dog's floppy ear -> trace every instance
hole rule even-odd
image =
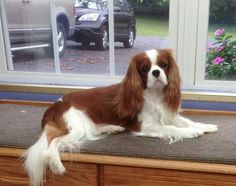
[[[126,75],[121,84],[121,87],[117,95],[116,100],[116,105],[118,114],[122,117],[134,117],[141,109],[143,105],[143,83],[140,75],[138,70],[140,63],[139,59],[141,54],[139,54],[135,56],[134,55],[129,65]]]
[[[167,106],[170,110],[172,112],[176,114],[181,102],[181,88],[180,86],[181,80],[179,72],[178,67],[172,53],[172,50],[166,49],[162,51],[162,52],[166,53],[164,54],[169,62],[168,80],[168,84],[164,91],[164,100]]]

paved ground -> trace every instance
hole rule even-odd
[[[60,59],[61,73],[69,73],[92,74],[105,74],[109,73],[109,51],[97,51],[93,45],[89,49],[85,49],[78,43],[69,41],[64,56]],[[125,74],[131,56],[136,53],[149,49],[156,48],[164,48],[168,47],[168,39],[166,38],[143,36],[137,36],[135,43],[133,48],[129,49],[123,48],[123,46],[120,42],[115,44],[115,57],[116,75],[121,75]],[[29,51],[20,51],[13,53],[14,70],[23,71],[51,72],[54,72],[54,64],[53,59],[47,58],[42,48]]]

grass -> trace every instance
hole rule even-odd
[[[167,18],[157,17],[159,16],[147,15],[136,15],[137,29],[137,33],[138,35],[147,36],[155,36],[168,37],[168,25],[169,23]],[[225,25],[215,24],[211,24],[209,27],[209,31],[208,35],[209,39],[213,39],[215,31],[219,28],[225,28],[225,30],[228,34],[232,34],[234,39],[236,39],[236,25]]]
[[[155,36],[168,37],[168,19],[166,18],[161,18],[156,16],[148,15],[138,15],[136,16],[137,28],[137,35],[148,36]]]

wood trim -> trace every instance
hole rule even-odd
[[[49,85],[28,84],[12,84],[8,83],[10,84],[0,84],[0,91],[18,92],[22,92],[43,93],[49,93],[64,94],[72,91],[76,91],[89,88],[93,88],[91,87],[77,87],[73,86]],[[236,93],[227,93],[207,92],[202,92],[186,91],[182,91],[182,94],[183,100],[204,101],[208,101],[227,102],[236,103]]]
[[[232,111],[228,111],[212,110],[204,110],[186,109],[180,109],[180,114],[198,115],[221,115],[236,116],[236,112]],[[0,100],[0,104],[10,104],[23,105],[38,106],[42,106],[47,107],[52,105],[54,103],[52,102],[34,101],[16,100],[12,100],[2,99],[4,100]]]
[[[198,92],[182,91],[182,96],[183,100],[201,101],[219,102],[225,102],[232,103],[236,103],[236,93],[226,93],[208,92]]]
[[[236,116],[236,112],[234,111],[229,111],[213,110],[203,110],[187,109],[181,109],[179,113],[181,114],[194,115],[217,115],[232,116]]]
[[[29,183],[28,179],[24,178],[15,178],[11,176],[3,176],[1,175],[0,179],[0,183],[10,184],[15,185],[15,184],[20,185],[28,185]]]
[[[235,186],[236,180],[236,175],[219,174],[211,173],[195,172],[185,171],[181,171],[162,169],[143,168],[135,167],[126,167],[109,165],[105,165],[104,168],[105,186],[121,185],[136,186],[160,186],[158,185],[165,186],[222,186]]]
[[[215,173],[226,174],[231,174],[236,175],[236,165],[218,164],[209,163],[191,162],[181,161],[167,160],[149,159],[143,158],[127,157],[123,157],[103,155],[99,155],[79,153],[61,153],[61,157],[63,161],[68,161],[88,163],[92,163],[106,165],[114,165],[134,167],[153,168],[165,169],[174,170],[188,171],[199,172]],[[0,150],[0,156],[13,157],[18,158],[22,156],[25,150],[24,149],[6,148],[1,147]]]
[[[97,177],[98,175],[97,184],[99,186],[104,186],[104,165],[100,164],[101,165],[97,166]]]
[[[8,104],[23,105],[36,106],[40,106],[47,107],[52,105],[54,103],[52,102],[48,102],[44,101],[46,102],[40,101],[34,101],[18,100],[14,100],[2,99],[4,100],[0,100],[0,104]]]
[[[41,93],[48,93],[63,94],[68,93],[72,91],[77,91],[83,89],[90,88],[92,87],[83,87],[67,86],[57,85],[59,86],[53,85],[48,85],[30,84],[0,84],[0,91],[15,92],[24,92]]]

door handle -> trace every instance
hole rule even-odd
[[[26,4],[30,3],[30,0],[22,0],[22,3]]]

